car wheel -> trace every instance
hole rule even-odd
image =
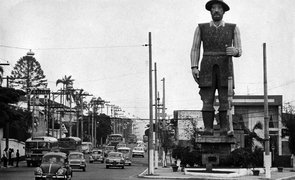
[[[144,158],[144,155],[141,156]]]
[[[129,166],[131,166],[131,163],[129,163]]]
[[[30,167],[30,162],[27,162],[27,167]]]
[[[83,169],[84,173],[86,170],[85,166]]]
[[[90,161],[90,163],[93,163],[93,161]]]
[[[124,169],[124,166],[122,166],[122,169]]]
[[[109,169],[109,166],[107,164],[106,169]]]

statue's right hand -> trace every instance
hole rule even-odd
[[[192,68],[192,73],[193,77],[197,83],[198,85],[199,83],[199,70],[196,68]]]

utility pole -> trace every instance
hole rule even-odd
[[[80,102],[81,108],[81,140],[83,143],[84,133],[84,123],[83,108],[83,98],[86,96],[94,96],[88,93],[83,93],[81,96]]]
[[[158,122],[158,103],[157,86],[157,65],[155,61],[154,66],[154,76],[155,80],[154,78],[155,84],[155,149],[154,153],[155,159],[155,169],[158,169],[158,149],[159,145],[158,138],[159,137],[158,132],[159,134],[158,129],[159,129],[158,126],[159,125]]]
[[[27,63],[27,77],[26,81],[27,89],[27,110],[30,111],[30,95],[29,91],[30,85],[31,84],[30,81],[30,67],[29,60],[31,60],[33,58],[34,54],[31,50],[27,53],[26,57]]]
[[[263,63],[264,81],[264,113],[265,139],[265,149],[264,160],[265,174],[265,178],[270,179],[271,177],[271,170],[270,172],[271,164],[271,159],[269,143],[269,119],[268,104],[268,100],[267,81],[267,69],[266,50],[266,43],[263,43]]]
[[[163,95],[162,100],[162,119],[163,131],[165,132],[167,130],[166,127],[166,116],[165,112],[166,114],[165,109],[166,111],[165,102],[165,78],[162,79],[163,83],[163,93],[162,97]],[[162,161],[162,163],[163,161],[162,166],[165,167],[167,166],[166,157],[165,151],[163,150]]]
[[[6,123],[6,148],[8,151],[9,145],[9,132],[10,134],[9,130],[9,127],[10,125],[8,120]],[[6,81],[7,85],[6,83],[8,89],[9,87],[9,78],[7,75],[6,79],[7,77],[7,83]]]
[[[149,117],[150,123],[149,121],[150,128],[149,126],[148,150],[149,148],[148,157],[148,173],[149,175],[153,175],[154,174],[153,157],[153,150],[154,152],[153,143],[153,104],[152,81],[152,41],[151,32],[149,32],[149,45],[148,43],[149,49],[149,115],[150,113]]]

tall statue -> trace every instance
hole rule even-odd
[[[229,118],[227,118],[227,112],[229,108],[228,93],[228,82],[229,76],[233,77],[233,70],[232,57],[240,57],[242,53],[240,35],[240,31],[236,24],[223,22],[223,14],[231,8],[222,0],[211,0],[205,4],[205,8],[211,13],[212,21],[208,23],[202,23],[198,25],[195,31],[191,53],[191,64],[192,74],[200,89],[199,93],[203,102],[202,114],[205,128],[203,133],[206,135],[213,135],[213,124],[215,113],[213,106],[216,90],[218,90],[219,108],[219,115],[220,131],[221,135],[226,135],[233,136],[232,124],[229,123]],[[199,67],[201,42],[203,46],[203,57]],[[233,87],[234,89],[234,82]]]

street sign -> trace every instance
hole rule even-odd
[[[32,89],[31,92],[31,94],[39,95],[43,94],[41,95],[46,94],[50,94],[50,89]]]

